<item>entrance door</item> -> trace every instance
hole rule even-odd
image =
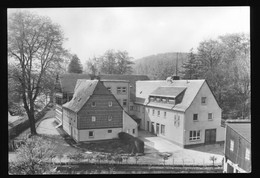
[[[150,133],[149,121],[147,121],[147,131],[149,131]]]
[[[151,133],[154,134],[155,134],[154,122],[151,122]]]
[[[216,129],[206,129],[205,132],[205,144],[212,144],[216,142]]]
[[[157,123],[156,126],[156,133],[158,136],[159,132],[159,123]]]

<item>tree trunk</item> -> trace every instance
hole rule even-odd
[[[30,125],[31,135],[36,135],[37,134],[35,125],[35,121],[34,112],[30,112],[29,114],[28,112],[28,116]]]

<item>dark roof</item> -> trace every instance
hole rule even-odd
[[[75,112],[78,112],[88,100],[93,93],[99,81],[97,80],[78,80],[77,84],[75,88],[75,92],[72,99],[68,102],[63,105],[63,107],[67,108]]]
[[[171,97],[175,98],[176,97],[188,87],[183,87],[167,86],[162,86],[164,87],[159,87],[153,91],[150,95],[155,96],[164,96]]]
[[[251,143],[251,123],[239,122],[241,123],[235,122],[231,123],[230,121],[230,123],[226,123],[228,126],[229,127],[243,137],[249,142]]]
[[[60,77],[62,92],[71,93],[75,92],[74,91],[75,86],[78,79],[90,79],[90,75],[86,74],[80,74],[68,73],[70,74],[65,74]]]
[[[127,81],[126,80],[130,82],[130,99],[133,100],[135,99],[136,81],[149,80],[149,78],[145,75],[128,75],[110,74],[101,74],[103,75],[99,75],[101,81],[121,80]],[[60,77],[62,92],[71,93],[73,93],[78,78],[79,79],[91,79],[91,76],[87,74],[79,74],[67,73],[69,74],[65,74]]]

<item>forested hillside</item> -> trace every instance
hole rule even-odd
[[[145,57],[136,60],[134,65],[133,66],[133,73],[136,74],[141,74],[146,75],[151,79],[163,80],[170,76],[174,74],[176,74],[176,64],[178,64],[178,75],[181,75],[180,72],[182,69],[182,64],[188,60],[188,53],[182,53],[172,52],[170,53],[164,53]]]

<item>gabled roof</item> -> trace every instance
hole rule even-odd
[[[251,123],[246,123],[240,122],[242,123],[234,122],[235,123],[230,122],[226,124],[233,130],[243,137],[249,142],[251,143]]]
[[[186,87],[182,87],[168,86],[162,86],[164,87],[159,87],[153,91],[150,95],[155,96],[162,96],[175,98],[182,92],[186,89]]]
[[[103,75],[99,75],[101,81],[121,80],[125,80],[129,81],[130,85],[130,99],[133,100],[135,99],[136,81],[143,80],[149,80],[149,78],[145,75],[128,75],[110,74],[101,74]],[[62,92],[71,93],[73,93],[78,78],[79,79],[91,79],[91,76],[87,74],[77,74],[70,73],[60,76],[61,86]]]
[[[172,94],[172,96],[180,94],[186,88],[184,95],[181,102],[175,105],[173,104],[171,105],[171,109],[181,111],[186,111],[196,96],[203,84],[206,83],[205,80],[173,80],[172,82],[164,80],[159,80],[153,81],[149,80],[151,81],[137,81],[136,96],[136,97],[145,99],[144,105],[148,104],[148,96],[152,93],[156,93],[163,94],[161,93],[165,92],[168,94]],[[169,104],[163,103],[159,103],[162,108],[165,104],[165,108],[170,108]],[[152,107],[155,103],[149,103]]]
[[[80,79],[82,80],[78,80],[76,85],[74,95],[73,93],[73,98],[68,102],[63,105],[63,107],[67,108],[75,112],[78,112],[88,100],[95,90],[97,85],[99,81],[97,80],[88,80]]]

